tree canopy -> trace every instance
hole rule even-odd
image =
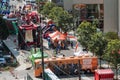
[[[70,31],[72,27],[71,26],[72,19],[72,15],[71,15],[61,7],[56,7],[52,8],[52,10],[50,12],[49,16],[48,17],[54,21],[58,28],[63,30],[65,32],[69,31],[69,29]]]
[[[119,39],[118,34],[115,32],[107,32],[106,34],[105,32],[105,37],[108,41],[116,39]]]
[[[78,26],[77,31],[78,37],[77,35],[78,39],[79,43],[80,42],[83,47],[87,48],[89,43],[91,40],[91,34],[92,36],[95,32],[96,34],[97,28],[96,30],[96,26],[92,25],[90,22],[84,21]]]
[[[116,79],[118,78],[117,75],[118,77],[118,72],[117,72],[119,67],[118,66],[120,63],[120,40],[118,39],[113,40],[109,41],[107,46],[105,50],[106,55],[105,53],[104,56],[104,58],[109,61],[110,61],[112,66],[116,69],[116,76],[117,74]]]
[[[89,43],[89,47],[88,45],[90,51],[94,53],[99,56],[102,56],[107,45],[107,41],[105,37],[104,39],[104,36],[102,32],[99,32],[95,33],[95,34],[91,36],[91,39]]]
[[[43,5],[43,10],[40,12],[46,16],[48,16],[53,7],[56,7],[56,4],[51,2],[46,2],[44,6]]]
[[[120,63],[120,57],[119,59],[120,55],[120,40],[116,39],[115,40],[111,40],[110,43],[109,41],[105,51],[106,52],[105,57],[111,61],[114,65],[118,65],[116,64]]]

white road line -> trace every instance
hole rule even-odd
[[[81,74],[81,75],[81,79],[84,80],[93,80],[89,78],[85,75],[83,74]]]

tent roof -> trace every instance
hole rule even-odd
[[[50,37],[52,38],[58,35],[63,34],[61,32],[57,31],[54,32],[49,34]]]
[[[41,52],[37,52],[36,54],[32,54],[32,55],[35,59],[40,58],[42,58],[42,54]],[[44,54],[44,58],[49,56],[45,53],[42,53]]]

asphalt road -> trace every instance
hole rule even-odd
[[[61,50],[61,52],[55,56],[62,56],[64,54],[66,56],[74,56],[74,54],[75,48],[71,48],[71,46],[69,46],[67,50]],[[69,76],[66,75],[64,76],[59,76],[60,80],[79,80],[79,75],[75,76],[75,77],[72,75],[67,75]],[[48,45],[46,40],[42,40],[45,42],[43,44],[45,48],[44,49],[47,54],[48,52],[49,57],[56,55],[54,54],[53,53],[53,49],[48,50],[50,49],[48,49]],[[81,80],[94,80],[94,74],[81,74]],[[77,52],[78,51],[83,48],[79,45]],[[90,53],[89,53],[90,55],[92,54]],[[74,47],[75,47],[75,46],[74,45]]]
[[[23,79],[26,77],[27,73],[34,79],[32,80],[43,80],[39,78],[36,78],[34,77],[33,68],[29,69],[31,70],[26,70],[27,67],[30,66],[30,63],[26,63],[25,60],[28,56],[29,56],[27,51],[22,51],[26,53],[24,54],[19,54],[18,59],[19,63],[20,61],[20,66],[19,66],[13,70],[14,75],[13,73],[12,75],[10,71],[3,71],[5,72],[1,71],[0,72],[0,80],[25,80]],[[61,53],[56,56],[61,56],[63,54],[66,56],[73,56],[74,55],[73,52],[74,54],[74,49],[71,48],[71,47],[67,47],[70,49],[65,50],[61,50]],[[49,50],[47,45],[48,45],[46,40],[42,40],[45,42],[43,42],[44,48],[44,52],[48,53],[49,57],[53,56],[54,54],[53,55],[53,50],[51,50],[53,49]],[[94,80],[94,74],[81,74],[81,80]],[[59,78],[62,80],[79,80],[79,77],[78,76],[74,77],[72,77],[73,75],[69,76],[60,76]],[[102,66],[106,67],[107,69],[108,65],[106,65],[107,63],[102,61]],[[82,49],[80,45],[78,48],[78,50]],[[17,76],[17,79],[16,78]]]

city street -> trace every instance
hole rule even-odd
[[[0,0],[0,28],[1,26],[0,33],[0,80],[44,80],[42,79],[56,80],[58,77],[58,80],[120,80],[120,67],[119,65],[120,61],[119,57],[120,57],[120,14],[120,1],[118,0],[60,0]]]
[[[0,71],[0,80],[24,80],[28,73],[32,78],[34,79],[32,80],[43,80],[39,78],[35,78],[33,72],[33,68],[31,68],[28,70],[26,70],[26,68],[31,67],[31,63],[29,62],[25,62],[26,58],[28,57],[30,53],[28,51],[24,51],[24,50],[22,51],[18,51],[20,52],[18,57],[17,57],[20,64],[21,65],[11,71],[14,73],[12,73],[9,71],[3,71],[5,72]],[[62,52],[57,55],[56,56],[58,57],[63,55],[64,54],[66,56],[73,56],[74,54],[75,49],[73,47],[72,49],[70,45],[67,50],[62,50],[60,51]],[[51,48],[49,51],[48,46],[48,44],[46,40],[43,40],[44,50],[44,52],[48,53],[49,57],[54,56],[53,51]],[[60,76],[60,79],[63,80],[79,80],[79,76],[77,76],[73,77],[73,75],[69,75],[67,76]],[[81,79],[84,80],[94,80],[94,74],[81,74]],[[108,68],[107,62],[103,61],[102,62],[102,67]],[[76,50],[78,51],[82,49],[83,48],[79,45],[78,49]],[[89,52],[88,54],[91,55],[93,54]]]
[[[31,70],[27,70],[25,69],[31,66],[31,63],[25,62],[25,59],[29,56],[29,52],[27,51],[21,51],[23,52],[19,51],[20,52],[18,57],[17,58],[20,64],[17,68],[7,71],[2,72],[1,70],[0,73],[0,80],[24,80],[27,75],[27,72],[33,79],[34,80],[40,80],[40,78],[35,78],[33,72],[33,68],[29,69]],[[73,50],[70,46],[69,49],[70,50],[63,50],[60,52],[62,53],[56,56],[60,56],[64,54],[66,56],[73,56],[74,50],[74,48]],[[46,42],[46,40],[42,40],[45,42],[43,44],[45,48],[44,47],[44,52],[48,53],[48,54],[50,58],[53,54],[52,55],[53,51],[53,50],[46,49],[48,48],[47,40]],[[59,79],[64,80],[74,80],[72,79],[77,80],[78,80],[79,77],[68,76],[68,77],[61,76],[61,78]],[[81,76],[82,80],[93,80],[93,74],[92,76],[88,75],[86,75],[82,74]],[[80,48],[81,47],[77,48],[80,49]],[[12,74],[11,72],[12,70]]]

